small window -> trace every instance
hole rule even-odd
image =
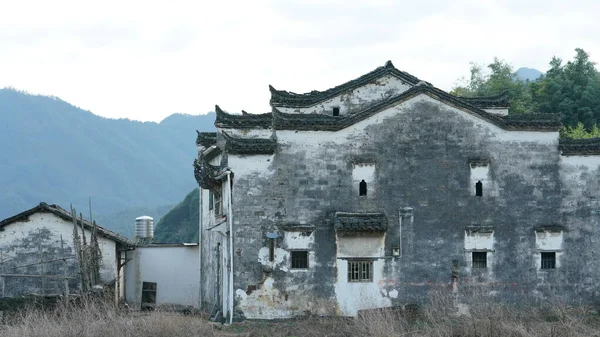
[[[333,116],[339,116],[340,112],[340,108],[338,107],[334,107],[333,110]]]
[[[219,186],[215,192],[214,190],[213,197],[213,209],[214,207],[215,216],[220,217],[222,214],[222,195]]]
[[[556,253],[554,252],[542,252],[541,255],[541,269],[555,269],[556,267]]]
[[[291,251],[291,268],[294,269],[304,269],[308,268],[308,251]]]
[[[475,195],[481,197],[483,192],[482,191],[482,183],[483,182],[479,181],[475,184]]]
[[[472,267],[475,268],[480,268],[482,269],[487,268],[487,252],[472,252]]]
[[[373,282],[373,261],[348,261],[348,282]]]
[[[213,192],[211,191],[209,191],[209,200],[208,204],[209,206],[209,210],[213,210],[213,202],[214,204]]]
[[[367,194],[367,183],[363,179],[359,184],[359,196],[366,196]]]

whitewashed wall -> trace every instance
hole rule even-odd
[[[189,306],[198,307],[199,287],[199,255],[198,246],[166,245],[151,245],[138,247],[133,251],[128,252],[127,258],[131,259],[125,267],[125,286],[126,300],[131,308],[140,309],[143,282],[152,282],[157,283],[156,304],[167,306]]]
[[[43,233],[42,247],[43,259],[48,260],[60,258],[61,236],[65,254],[74,256],[73,241],[73,222],[65,220],[51,213],[39,212],[29,216],[28,221],[18,221],[5,226],[4,230],[0,232],[0,250],[3,262],[9,260],[16,266],[29,263],[30,259],[40,260],[37,256],[31,256],[39,251],[39,234]],[[100,274],[102,283],[112,281],[117,275],[116,244],[113,240],[100,236],[99,243],[102,254]],[[47,263],[45,273],[50,275],[63,273],[63,265],[56,263],[52,266]],[[12,269],[14,274],[39,273],[28,269],[18,268]],[[78,278],[77,270],[70,266],[69,277]],[[85,233],[88,243],[91,237],[91,231],[86,229]],[[76,264],[76,259],[68,259],[70,265]],[[10,295],[15,295],[19,292],[17,288],[16,293]],[[74,293],[74,288],[69,291]]]

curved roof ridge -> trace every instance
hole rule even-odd
[[[271,112],[259,114],[251,114],[242,110],[242,114],[232,114],[224,111],[217,105],[215,105],[216,118],[215,121],[215,126],[223,128],[270,128],[272,123],[272,116]]]
[[[273,154],[275,151],[277,143],[273,135],[269,138],[248,138],[236,137],[231,135],[224,131],[221,131],[221,133],[226,142],[225,144],[225,148],[228,153],[235,154]]]
[[[271,98],[270,102],[272,106],[299,107],[305,107],[313,105],[324,100],[328,99],[348,90],[351,90],[361,86],[376,78],[386,74],[391,74],[414,86],[422,80],[406,72],[397,69],[390,60],[383,65],[361,76],[331,88],[321,91],[315,90],[302,94],[284,90],[277,90],[271,85],[268,86],[271,93]]]
[[[519,116],[503,116],[485,111],[476,105],[448,93],[431,85],[425,83],[413,87],[397,95],[377,103],[351,115],[345,116],[335,116],[319,114],[307,114],[285,113],[273,107],[273,125],[275,129],[284,130],[305,130],[328,131],[338,131],[376,114],[392,105],[409,99],[420,94],[426,94],[455,107],[461,108],[480,118],[505,130],[529,130],[558,131],[562,126],[559,119],[553,114],[535,114]]]

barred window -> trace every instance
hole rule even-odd
[[[556,267],[556,253],[554,252],[542,252],[541,255],[541,269],[555,269]]]
[[[373,282],[373,261],[348,261],[348,282]]]
[[[475,268],[487,268],[487,252],[472,252],[472,267]]]
[[[294,269],[304,269],[308,268],[308,251],[291,251],[291,268]]]

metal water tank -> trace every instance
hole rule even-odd
[[[136,239],[153,239],[153,223],[154,221],[152,217],[148,216],[141,216],[135,219],[135,235]]]

